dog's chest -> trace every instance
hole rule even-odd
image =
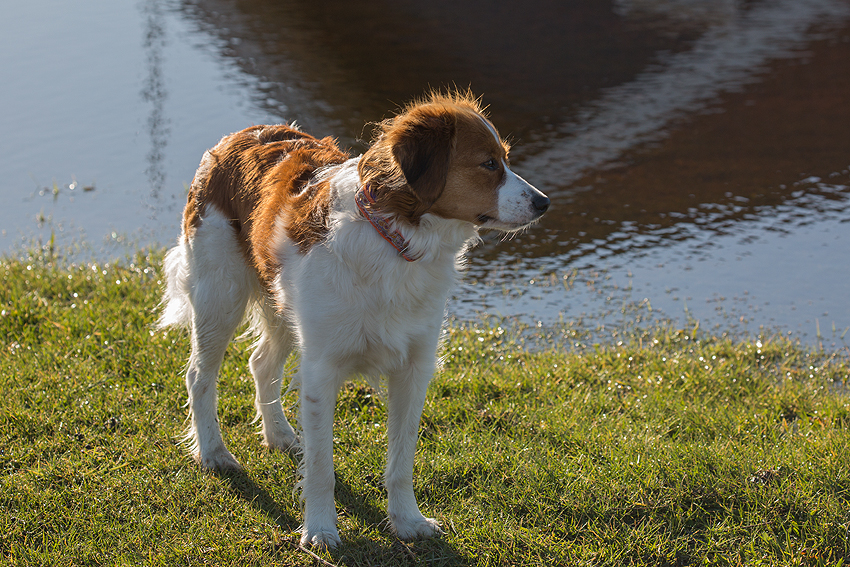
[[[457,277],[454,259],[449,262],[430,262],[404,263],[395,261],[346,263],[330,254],[320,253],[307,260],[303,270],[291,270],[285,286],[289,304],[303,347],[323,352],[353,371],[376,375],[404,363],[420,349],[430,350],[430,358],[434,354],[448,294]]]
[[[455,282],[457,275],[453,267],[437,265],[397,264],[393,269],[371,270],[367,267],[342,275],[338,290],[349,299],[342,307],[350,317],[363,319],[364,331],[369,331],[368,327],[390,334],[406,335],[422,322],[442,318],[449,290]]]
[[[391,368],[407,364],[421,350],[426,357],[433,358],[446,303],[450,282],[424,272],[416,276],[394,280],[387,280],[354,290],[352,295],[360,301],[354,300],[347,306],[344,318],[348,320],[348,327],[358,339],[348,343],[351,349],[349,354],[358,360],[358,370],[366,374],[380,374]]]

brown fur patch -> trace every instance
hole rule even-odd
[[[426,98],[412,103],[396,116],[377,125],[377,132],[373,145],[360,160],[358,170],[362,181],[371,185],[379,207],[413,224],[418,224],[422,214],[429,212],[448,218],[456,218],[480,224],[494,209],[497,199],[496,188],[504,177],[504,166],[509,146],[491,132],[479,102],[467,91],[446,94],[432,93]],[[497,165],[496,171],[486,170],[480,166],[492,157]]]
[[[489,218],[497,216],[498,202],[498,188],[504,182],[508,158],[509,146],[497,136],[495,128],[482,116],[469,113],[458,114],[456,127],[457,131],[451,163],[444,190],[432,206],[429,212],[443,217],[463,220],[477,224],[481,224]],[[491,160],[495,167],[491,170],[483,166]]]
[[[328,231],[327,218],[331,200],[328,183],[308,184],[316,170],[324,166],[340,164],[349,158],[331,138],[317,139],[289,126],[273,126],[255,126],[225,137],[204,155],[191,186],[184,212],[184,231],[189,237],[201,223],[207,207],[212,206],[228,218],[248,259],[257,270],[261,281],[267,286],[272,282],[280,268],[270,248],[277,218],[280,213],[287,236],[304,252],[325,238]]]

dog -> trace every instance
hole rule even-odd
[[[468,93],[431,93],[377,125],[375,140],[361,157],[351,157],[331,138],[318,139],[291,125],[255,126],[227,136],[204,155],[189,190],[178,244],[167,252],[163,263],[166,281],[159,327],[182,326],[190,329],[191,350],[185,375],[191,424],[187,436],[193,458],[204,468],[223,470],[241,467],[223,443],[217,415],[217,378],[226,348],[246,316],[257,342],[249,362],[256,390],[255,403],[266,447],[301,452],[298,483],[303,504],[302,544],[334,547],[340,542],[336,521],[332,448],[336,393],[346,379],[358,375],[385,388],[388,411],[388,455],[384,479],[388,495],[387,509],[392,529],[403,540],[442,534],[438,521],[421,514],[414,496],[412,474],[419,424],[429,382],[436,368],[436,353],[448,295],[458,279],[466,250],[478,240],[478,229],[517,232],[539,219],[551,203],[545,195],[508,168],[508,146],[485,115],[478,100]],[[284,414],[280,401],[285,360],[295,346],[300,350],[300,363],[289,389],[298,389],[300,439]]]

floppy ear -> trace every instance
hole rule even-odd
[[[455,118],[446,108],[435,105],[426,105],[415,108],[407,114],[397,117],[390,132],[392,153],[404,176],[408,186],[418,201],[412,216],[417,218],[427,211],[440,196],[446,184],[455,133]]]

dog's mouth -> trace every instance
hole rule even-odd
[[[530,220],[523,222],[516,222],[504,221],[494,217],[486,215],[479,215],[477,218],[480,227],[486,229],[491,229],[507,233],[512,233],[520,231],[529,227],[539,221],[542,214]]]

